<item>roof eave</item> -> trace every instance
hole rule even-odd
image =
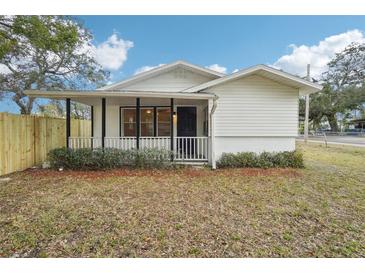
[[[249,75],[262,70],[287,79],[302,85],[301,89],[310,91],[310,93],[316,92],[322,90],[322,86],[316,83],[311,82],[293,75],[286,72],[275,69],[265,65],[258,65],[251,67],[232,74],[226,76],[218,79],[213,80],[203,84],[186,89],[184,92],[191,93],[195,93],[220,84]]]
[[[77,91],[73,90],[55,91],[29,90],[25,90],[25,94],[30,97],[37,98],[62,99],[71,98],[97,98],[120,97],[129,97],[152,98],[165,98],[188,99],[207,99],[214,98],[214,94],[204,93],[197,93],[193,94],[189,93],[173,92],[151,92],[129,91],[125,91],[121,92],[117,90],[99,91],[100,90],[88,91],[83,90]]]
[[[312,94],[320,91],[322,89],[315,88],[311,88],[305,87],[303,88],[299,88],[299,95],[303,96],[306,95]]]

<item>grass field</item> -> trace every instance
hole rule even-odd
[[[188,169],[160,171],[142,170],[123,170],[104,172],[61,172],[45,170],[31,170],[10,175],[10,181],[0,179],[0,256],[5,257],[365,257],[365,149],[334,147],[328,148],[315,144],[306,145],[297,144],[304,154],[306,168],[301,170],[283,169],[229,169],[212,171],[208,169]]]

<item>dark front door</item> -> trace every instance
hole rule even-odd
[[[197,125],[196,124],[196,107],[177,107],[177,136],[180,137],[188,137],[186,136],[192,137],[196,136],[196,129]]]
[[[196,148],[196,142],[194,138],[188,138],[191,137],[196,137],[197,133],[196,112],[196,107],[177,107],[177,137],[188,137],[186,138],[179,138],[177,144],[177,150],[180,155],[182,159],[194,159]]]

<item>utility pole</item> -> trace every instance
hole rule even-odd
[[[305,99],[305,113],[304,130],[304,139],[305,143],[307,143],[308,137],[309,118],[309,94],[306,94]],[[310,81],[311,81],[310,76],[310,64],[307,64],[307,80]]]

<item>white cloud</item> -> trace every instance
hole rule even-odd
[[[335,53],[341,52],[347,46],[353,42],[361,43],[365,42],[365,38],[363,34],[360,30],[355,29],[344,33],[327,37],[316,45],[309,46],[305,45],[298,46],[296,45],[288,45],[293,51],[289,54],[281,57],[271,66],[301,76],[306,76],[306,68],[307,64],[311,64],[311,76],[317,78],[327,69],[327,63],[334,57]]]
[[[226,73],[227,72],[227,68],[219,65],[217,64],[213,64],[209,66],[206,66],[206,68],[222,73]]]
[[[234,73],[235,73],[239,71],[239,69],[235,69],[231,72]]]
[[[166,64],[159,64],[155,66],[144,66],[139,68],[135,71],[134,75],[144,72],[151,70],[155,68],[160,67]]]
[[[120,69],[123,65],[127,59],[127,54],[129,49],[131,49],[134,45],[132,41],[124,40],[118,36],[115,32],[105,41],[93,48],[92,50],[95,55],[95,58],[100,65],[105,69],[114,71]]]

